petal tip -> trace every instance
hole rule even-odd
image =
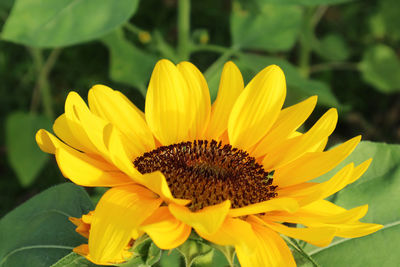
[[[89,91],[89,93],[90,95],[90,92],[95,91],[114,91],[114,90],[107,86],[102,84],[96,84],[94,85],[93,85]]]
[[[310,97],[309,96],[309,101],[315,105],[316,105],[316,104],[318,100],[318,95],[314,95]]]
[[[158,67],[165,66],[172,67],[170,66],[174,66],[176,65],[169,60],[167,59],[162,59],[160,60],[156,63],[154,70],[155,69]]]
[[[277,65],[273,64],[269,66],[266,69],[270,72],[272,72],[272,74],[277,75],[284,77],[285,77],[284,74],[283,70]]]
[[[37,131],[35,137],[36,142],[40,149],[44,152],[52,154],[55,154],[56,147],[54,145],[52,141],[49,136],[51,134],[46,131],[47,130],[41,129]]]

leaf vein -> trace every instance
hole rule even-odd
[[[7,254],[5,256],[0,262],[0,266],[1,266],[6,262],[7,258],[16,253],[22,251],[32,249],[42,249],[46,248],[53,249],[62,249],[71,250],[75,247],[68,246],[56,245],[35,245],[31,246],[26,246],[19,248],[13,250]]]

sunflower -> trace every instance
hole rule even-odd
[[[137,238],[146,233],[158,247],[166,250],[176,248],[185,242],[193,230],[201,237],[215,244],[234,247],[241,266],[296,266],[293,257],[281,235],[303,240],[317,246],[327,246],[335,236],[350,238],[366,235],[381,229],[381,225],[358,222],[367,212],[367,205],[347,210],[324,199],[358,179],[368,168],[371,158],[357,166],[352,163],[344,167],[326,182],[318,183],[310,181],[333,169],[354,150],[361,138],[357,136],[332,149],[324,151],[329,136],[336,126],[338,115],[335,109],[329,109],[307,132],[296,131],[312,113],[318,98],[313,96],[295,105],[282,109],[286,94],[286,84],[283,71],[277,66],[272,65],[262,70],[245,86],[240,72],[233,62],[227,62],[223,68],[217,97],[212,106],[206,80],[198,69],[188,61],[175,65],[167,60],[160,60],[155,67],[148,85],[144,114],[122,94],[102,85],[95,85],[88,93],[88,106],[76,92],[69,93],[65,105],[65,113],[56,119],[53,129],[58,138],[42,129],[37,132],[36,141],[43,151],[54,154],[62,174],[80,186],[111,187],[101,198],[94,211],[80,218],[71,218],[80,233],[89,238],[87,243],[74,249],[96,264],[116,264],[128,260],[131,254],[129,249]],[[303,225],[299,228],[291,227],[286,223]]]

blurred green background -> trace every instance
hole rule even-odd
[[[222,65],[228,60],[233,60],[241,70],[246,82],[266,65],[277,64],[285,71],[288,87],[287,106],[315,94],[319,95],[318,108],[307,123],[310,124],[329,107],[338,107],[340,116],[339,124],[330,141],[332,145],[359,134],[366,140],[395,143],[400,141],[400,15],[400,0],[349,1],[345,0],[258,0],[243,1],[229,0],[218,1],[210,0],[149,0],[145,1],[131,0],[0,0],[0,126],[0,217],[34,195],[53,185],[65,181],[57,167],[54,159],[39,150],[34,142],[34,134],[38,128],[50,129],[55,118],[63,112],[65,98],[72,89],[85,98],[90,87],[98,83],[105,84],[124,93],[143,110],[146,88],[154,63],[161,58],[167,58],[176,63],[188,59],[206,74],[212,97],[216,95]],[[91,189],[89,193],[96,197],[96,191]]]

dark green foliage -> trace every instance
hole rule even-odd
[[[304,128],[308,127],[329,107],[338,107],[340,116],[340,122],[328,145],[333,145],[358,134],[369,140],[398,143],[400,139],[400,21],[398,0],[363,1],[341,0],[265,0],[191,1],[190,22],[186,43],[189,56],[179,53],[179,31],[182,25],[177,24],[177,1],[165,0],[138,1],[134,0],[85,0],[0,0],[0,126],[0,217],[41,191],[63,180],[54,159],[40,151],[33,140],[36,129],[44,128],[50,131],[54,118],[63,112],[65,98],[70,90],[77,91],[85,100],[89,87],[101,83],[121,91],[143,111],[147,85],[155,62],[162,57],[177,63],[182,60],[190,60],[204,73],[208,81],[212,101],[216,96],[223,63],[232,59],[241,70],[246,83],[260,70],[270,64],[277,64],[285,71],[288,89],[286,106],[318,94],[318,107]],[[394,253],[398,246],[399,234],[398,163],[400,156],[398,146],[370,143],[362,143],[351,158],[356,161],[374,156],[373,165],[363,179],[334,196],[333,201],[348,208],[367,203],[371,205],[366,220],[385,224],[385,229],[371,236],[344,242],[317,251],[312,246],[305,247],[322,266],[364,266],[369,265],[398,266],[399,262]],[[47,254],[48,248],[21,251],[4,258],[12,250],[37,244],[28,230],[45,236],[50,243],[70,247],[83,243],[84,239],[75,234],[72,225],[59,213],[47,213],[40,217],[35,215],[38,210],[55,209],[76,217],[92,208],[84,191],[69,184],[55,187],[35,197],[10,213],[0,221],[0,266],[92,266],[88,261],[66,249],[56,249]],[[136,259],[143,265],[155,264],[153,259],[161,257],[160,266],[176,266],[185,262],[179,251],[160,252],[152,242],[142,247],[145,255]],[[203,258],[226,265],[220,252],[214,251]],[[96,202],[104,190],[88,189]],[[144,33],[150,34],[149,41],[139,37]],[[354,264],[358,254],[363,257]],[[42,228],[50,223],[47,232]],[[149,251],[155,256],[148,259]]]

